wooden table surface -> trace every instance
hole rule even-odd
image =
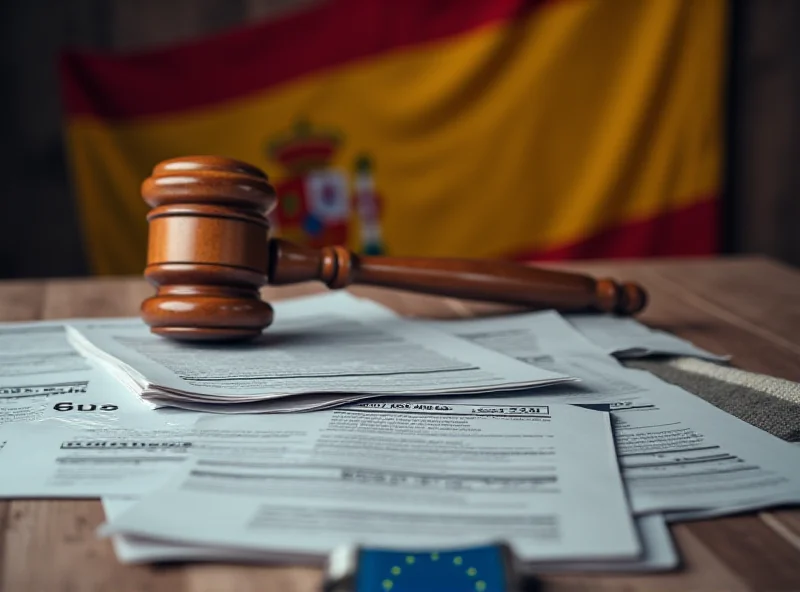
[[[764,258],[568,264],[561,267],[640,281],[651,293],[651,305],[640,318],[646,324],[672,332],[710,350],[733,355],[732,365],[800,382],[800,273]],[[227,564],[150,566],[120,565],[109,542],[95,537],[95,528],[105,519],[99,500],[14,500],[0,502],[0,591],[93,591],[209,592],[214,591],[315,592],[321,580],[320,572],[312,568],[231,565]],[[680,571],[657,575],[561,575],[544,577],[546,590],[800,590],[800,510],[785,510],[673,525],[672,531],[684,563]],[[137,315],[140,302],[153,291],[141,278],[111,278],[0,282],[0,321]],[[377,289],[353,289],[357,295],[370,296],[404,314],[416,316],[446,316],[479,314],[492,307],[470,306],[462,302]],[[274,300],[319,291],[316,286],[305,286],[264,290],[265,297]]]

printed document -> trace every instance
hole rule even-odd
[[[498,317],[436,322],[431,324],[455,335],[538,366],[581,378],[579,382],[550,387],[517,396],[477,397],[449,399],[452,403],[523,405],[566,403],[606,403],[611,405],[618,453],[634,510],[638,513],[673,511],[693,511],[696,517],[704,511],[717,514],[786,503],[800,503],[800,458],[795,447],[717,408],[698,397],[643,371],[627,369],[605,354],[556,313],[545,312]],[[428,403],[444,399],[426,399]]]
[[[146,325],[107,328],[76,325],[71,335],[74,344],[86,355],[103,363],[107,369],[137,394],[161,404],[187,407],[225,412],[225,408],[216,404],[250,403],[249,412],[257,411],[256,402],[262,411],[295,411],[331,407],[345,400],[391,394],[418,395],[480,393],[520,389],[572,380],[570,376],[531,366],[400,317],[379,306],[343,293],[332,293],[275,304],[276,321],[260,338],[247,343],[205,344],[185,344],[152,335]]]
[[[690,342],[669,333],[649,328],[632,318],[612,315],[586,314],[571,314],[564,317],[583,335],[607,353],[621,359],[645,357],[655,355],[682,356],[695,357],[713,361],[728,361],[730,356],[718,355],[698,347]]]
[[[177,411],[162,416],[156,412],[149,426],[105,426],[76,429],[72,426],[12,425],[0,432],[0,440],[6,443],[0,451],[0,474],[14,474],[14,479],[0,480],[0,498],[71,498],[144,495],[163,484],[171,475],[194,456],[222,461],[237,460],[244,454],[258,455],[262,459],[277,459],[280,463],[304,462],[335,454],[347,454],[357,458],[365,453],[381,459],[380,437],[361,436],[351,443],[330,435],[341,429],[344,418],[359,418],[358,430],[378,430],[382,424],[393,426],[403,421],[404,415],[391,415],[391,423],[386,423],[377,406],[368,406],[352,415],[330,415],[330,411],[301,414],[271,415],[241,415],[199,414]],[[478,415],[490,412],[496,416],[523,417],[538,410],[539,406],[513,406],[506,407],[460,407],[465,413]],[[453,412],[448,405],[425,405],[412,408],[410,403],[401,403],[388,411],[414,413],[424,411]],[[483,439],[476,437],[475,443],[468,439],[461,444],[462,462],[467,462],[470,446],[478,446]],[[444,422],[437,416],[430,420],[433,425]],[[424,458],[424,452],[415,452],[415,459]],[[512,449],[508,449],[509,458],[513,460]],[[373,414],[364,417],[365,410]]]
[[[42,423],[59,426],[86,427],[112,426],[119,425],[124,415],[126,427],[138,419],[152,424],[152,405],[144,402],[132,395],[106,373],[82,357],[69,343],[63,322],[32,322],[28,323],[0,323],[0,425]]]
[[[240,432],[261,433],[265,443],[250,450],[244,447],[226,456],[199,451],[170,483],[143,498],[103,528],[106,534],[123,534],[183,544],[231,547],[249,551],[290,553],[317,560],[339,545],[351,543],[406,549],[437,547],[441,549],[506,539],[524,560],[551,561],[635,560],[642,552],[619,473],[608,413],[567,405],[488,407],[448,405],[416,405],[412,403],[386,411],[349,409],[279,416],[218,416],[207,422],[207,427],[236,424]]]
[[[85,373],[92,370],[86,360],[68,343],[63,322],[32,322],[28,323],[0,323],[0,385],[3,395],[18,394],[33,394],[25,389],[41,389],[51,386],[56,387],[62,383],[79,382],[85,380]],[[39,380],[39,384],[24,384],[31,379]]]
[[[173,542],[138,536],[117,534],[111,537],[117,559],[124,563],[156,563],[186,561],[232,561],[252,563],[292,562],[296,559],[295,555],[273,551],[267,552],[225,547]],[[663,515],[651,514],[635,518],[635,523],[643,548],[641,557],[635,560],[549,563],[540,562],[535,564],[536,572],[575,572],[580,571],[601,572],[660,572],[675,569],[679,564],[679,558]],[[102,502],[107,521],[112,523],[136,504],[136,498],[103,498]]]

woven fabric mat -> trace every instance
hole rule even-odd
[[[673,358],[628,360],[622,363],[628,367],[649,371],[667,382],[677,385],[742,420],[787,441],[800,443],[800,384],[769,376],[745,371],[728,366],[688,357]]]

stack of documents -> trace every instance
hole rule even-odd
[[[320,563],[333,548],[349,543],[404,549],[440,549],[505,540],[537,571],[664,571],[680,565],[667,522],[726,515],[771,506],[800,503],[800,456],[794,447],[647,373],[623,367],[616,358],[657,354],[715,357],[685,341],[612,316],[568,316],[545,312],[448,321],[406,320],[371,302],[339,292],[277,304],[277,321],[257,343],[236,346],[186,345],[151,336],[140,320],[122,319],[0,325],[0,475],[0,497],[102,498],[107,519],[100,533],[110,537],[122,562],[194,560]]]
[[[380,306],[339,293],[325,298],[314,297],[276,304],[276,322],[257,341],[235,344],[184,344],[152,335],[141,321],[128,325],[83,325],[71,329],[71,340],[80,352],[101,365],[131,391],[154,404],[225,413],[310,411],[381,395],[428,396],[440,394],[474,394],[515,390],[550,385],[572,380],[570,376],[529,365],[421,325],[407,322]]]

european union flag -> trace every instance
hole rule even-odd
[[[507,583],[505,558],[500,546],[484,546],[452,551],[409,553],[385,550],[362,550],[359,556],[355,592],[505,592]]]

